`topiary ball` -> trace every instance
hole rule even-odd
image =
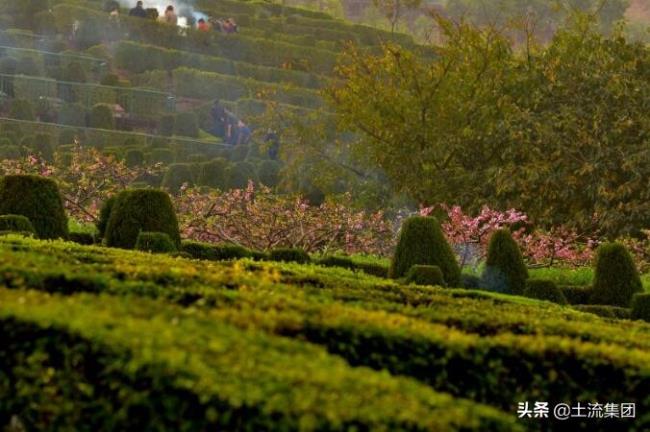
[[[639,293],[634,295],[632,302],[631,318],[636,319],[644,320],[650,323],[650,293]]]
[[[413,265],[436,265],[442,270],[444,279],[450,287],[456,287],[460,286],[461,271],[453,251],[447,241],[437,220],[432,217],[415,216],[406,220],[402,227],[389,272],[390,277],[397,278],[404,277]]]
[[[596,304],[601,304],[625,307],[629,307],[631,301],[634,294],[643,292],[643,287],[638,272],[631,256],[627,250],[622,244],[616,243],[607,243],[602,245],[598,248],[595,263],[595,272],[591,298],[589,303]]]
[[[279,184],[280,180],[280,175],[281,165],[279,162],[271,160],[265,160],[258,165],[257,175],[261,183],[268,187],[273,188]]]
[[[494,231],[489,243],[485,268],[481,278],[481,286],[487,290],[509,294],[521,295],[524,292],[526,279],[528,278],[528,271],[525,264],[520,250],[517,244],[514,240],[509,230],[505,229]]]
[[[199,131],[198,118],[196,114],[192,112],[184,112],[176,115],[174,122],[174,135],[196,138],[199,136]]]
[[[554,282],[549,280],[530,280],[530,279],[525,282],[524,296],[541,300],[544,300],[563,305],[568,304],[567,300],[562,292]]]
[[[406,274],[406,283],[413,283],[419,285],[429,285],[446,286],[443,273],[439,266],[432,265],[413,265]]]
[[[52,179],[33,175],[7,175],[0,180],[0,214],[15,214],[27,217],[33,226],[38,237],[45,239],[68,238],[68,222],[64,207],[63,200],[56,182]]]
[[[170,238],[176,247],[180,247],[180,236],[177,218],[169,195],[163,191],[151,189],[124,190],[117,196],[111,209],[104,237],[106,246],[132,249],[135,245],[138,234],[143,231],[150,232],[162,232],[168,234]]]
[[[255,166],[249,162],[237,162],[232,165],[230,165],[227,171],[228,183],[228,189],[244,189],[248,186],[248,182],[252,180],[253,182],[257,181]]]
[[[225,190],[227,186],[227,179],[229,162],[223,158],[216,158],[212,160],[201,164],[199,169],[198,184],[201,186],[205,186],[222,190]]]
[[[178,193],[182,186],[186,184],[190,187],[194,186],[193,175],[193,171],[191,165],[183,163],[176,163],[169,165],[169,166],[162,180],[162,187],[168,190],[172,193]]]
[[[143,231],[138,234],[134,249],[154,253],[169,253],[178,251],[168,234],[160,232],[145,232]]]
[[[311,257],[304,250],[296,248],[278,248],[273,250],[269,254],[269,258],[271,261],[286,262],[294,262],[303,264],[311,262]]]
[[[89,126],[93,128],[104,129],[112,130],[115,129],[115,121],[113,111],[111,107],[107,104],[97,104],[92,107],[90,113],[89,122]]]
[[[7,232],[32,233],[30,234],[34,235],[36,234],[34,227],[28,218],[22,215],[8,214],[4,215],[0,215],[0,231]]]

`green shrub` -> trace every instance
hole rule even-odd
[[[24,232],[28,233],[37,234],[32,224],[28,218],[22,215],[8,214],[0,215],[0,231],[7,232]]]
[[[572,307],[579,311],[594,314],[604,318],[621,319],[630,319],[631,315],[631,311],[629,308],[625,308],[616,306],[602,305],[576,305]]]
[[[6,145],[0,145],[0,159],[16,160],[21,158],[22,156],[19,146],[14,145],[10,145],[4,144]]]
[[[112,73],[108,73],[101,78],[100,84],[106,86],[111,86],[115,87],[120,86],[120,79],[118,75]]]
[[[158,129],[158,134],[162,136],[169,137],[174,134],[175,120],[175,116],[170,114],[163,114],[160,118]]]
[[[22,99],[15,99],[12,103],[9,115],[11,118],[20,120],[35,121],[34,107],[28,100]]]
[[[442,270],[445,280],[450,287],[459,287],[461,272],[455,256],[442,231],[436,218],[415,216],[406,220],[402,227],[391,265],[390,277],[395,278],[403,277],[413,265],[437,265]]]
[[[190,164],[182,163],[175,163],[168,166],[162,181],[162,187],[173,193],[177,193],[184,184],[186,184],[190,187],[192,187],[194,183],[193,178],[193,171]]]
[[[318,264],[327,267],[337,267],[344,268],[352,270],[356,270],[356,266],[352,259],[348,257],[344,257],[332,255],[321,258],[318,260]]]
[[[58,123],[64,125],[72,126],[85,127],[86,125],[86,111],[82,104],[76,103],[65,103],[62,107],[59,113],[58,118]],[[72,142],[66,142],[63,144],[69,144]]]
[[[528,279],[525,283],[524,296],[528,297],[552,302],[563,305],[567,304],[567,300],[562,292],[553,281],[547,280],[538,280]]]
[[[105,201],[103,203],[100,209],[99,215],[97,221],[96,226],[98,234],[98,238],[104,238],[105,233],[111,211],[115,203],[117,197],[115,195],[110,197]]]
[[[636,319],[642,320],[650,322],[650,293],[638,293],[634,295],[632,302],[631,314],[631,318]]]
[[[229,158],[233,162],[242,162],[246,160],[250,149],[249,145],[235,145],[231,150]]]
[[[407,273],[405,278],[407,283],[413,283],[419,285],[429,285],[446,286],[443,273],[439,266],[432,265],[413,265]]]
[[[196,114],[192,112],[184,112],[176,115],[174,122],[174,134],[176,135],[195,138],[198,138],[199,134],[198,118]]]
[[[69,129],[63,129],[60,133],[58,137],[58,144],[59,146],[72,144],[74,141],[75,136],[77,136],[77,132],[75,130]]]
[[[294,262],[303,264],[311,262],[311,257],[304,250],[297,248],[277,248],[269,251],[269,258],[271,261],[286,262]]]
[[[569,304],[574,305],[585,305],[589,304],[592,294],[592,288],[589,286],[582,286],[566,285],[564,286],[560,286],[558,287]]]
[[[52,136],[48,134],[39,133],[35,135],[31,148],[33,152],[41,157],[48,162],[52,162],[54,159],[54,148],[52,142]]]
[[[206,186],[222,190],[226,189],[228,185],[227,180],[229,162],[223,158],[215,158],[213,160],[200,164],[199,170],[198,181],[197,183],[201,186]]]
[[[517,244],[514,240],[509,230],[505,229],[494,231],[490,239],[485,267],[481,280],[482,288],[492,291],[518,295],[523,294],[528,273],[520,250]]]
[[[163,191],[150,189],[125,190],[118,194],[111,210],[105,232],[105,241],[107,246],[131,249],[135,246],[138,234],[142,231],[167,233],[175,245],[180,246],[180,236],[177,218],[169,195]]]
[[[167,148],[154,148],[151,152],[149,159],[151,162],[156,163],[172,164],[175,159],[174,154],[172,150]]]
[[[68,238],[68,223],[61,194],[55,181],[49,178],[31,175],[7,175],[0,180],[0,214],[13,214],[25,216],[30,220],[38,236],[43,239]]]
[[[256,183],[257,179],[255,170],[255,166],[249,162],[241,161],[243,162],[237,162],[229,166],[227,171],[228,181],[228,189],[245,189],[247,186],[250,179]]]
[[[89,121],[89,126],[93,128],[104,129],[112,130],[115,129],[115,121],[112,109],[110,105],[101,103],[93,106],[90,112]]]
[[[644,291],[642,285],[639,275],[632,258],[626,248],[622,244],[616,243],[606,243],[598,247],[595,263],[595,271],[592,295],[590,303],[595,304],[602,304],[615,306],[628,307],[634,294]]]
[[[470,289],[480,289],[481,285],[481,278],[477,276],[470,274],[465,274],[465,273],[461,275],[461,285],[463,288]]]
[[[280,180],[280,175],[281,165],[279,162],[271,160],[262,161],[258,167],[257,176],[260,182],[268,187],[273,188],[279,184]]]
[[[128,167],[136,167],[142,165],[144,162],[144,154],[141,150],[133,149],[128,149],[125,154],[125,162]]]
[[[65,66],[61,79],[62,81],[79,83],[83,83],[87,82],[87,78],[86,73],[84,69],[80,63],[76,61],[72,61]]]
[[[147,232],[143,231],[138,234],[134,249],[154,253],[168,253],[175,252],[177,249],[168,234],[160,232]]]
[[[93,234],[88,232],[69,232],[69,240],[75,243],[82,245],[92,245],[96,242]]]
[[[242,246],[231,244],[223,244],[219,245],[187,240],[181,241],[181,251],[186,253],[195,259],[199,259],[215,261],[222,261],[252,257],[252,252]]]

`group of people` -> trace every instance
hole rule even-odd
[[[129,16],[133,17],[142,18],[151,18],[158,19],[158,13],[155,8],[151,9],[145,9],[142,1],[137,1],[136,6],[129,11]],[[169,5],[165,10],[162,20],[166,23],[172,25],[178,25],[178,15],[177,15],[173,5]],[[150,11],[155,11],[155,16],[152,16]]]
[[[228,34],[238,32],[238,26],[233,18],[222,19],[200,18],[196,23],[196,27],[199,31],[203,31],[207,32],[212,30]],[[155,8],[149,9],[145,9],[142,1],[137,1],[136,6],[129,11],[129,16],[141,18],[151,18],[158,19],[158,13]],[[178,16],[173,5],[166,6],[162,21],[171,25],[178,25]],[[111,15],[119,14],[119,6],[115,0],[109,0],[110,5],[108,8]],[[194,20],[190,16],[188,23],[193,24]],[[154,12],[156,16],[152,16]]]
[[[210,112],[213,124],[212,134],[223,139],[224,142],[232,146],[239,145],[248,145],[250,142],[252,134],[251,130],[243,121],[236,118],[223,107],[217,99],[213,105]]]

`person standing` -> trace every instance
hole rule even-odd
[[[176,14],[172,5],[169,5],[166,9],[164,16],[164,19],[167,24],[176,25],[178,24],[178,17]]]
[[[129,15],[130,16],[132,17],[145,18],[147,17],[147,13],[143,6],[143,2],[141,1],[137,1],[136,6],[130,10]]]

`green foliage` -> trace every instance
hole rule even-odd
[[[390,274],[391,278],[399,278],[404,276],[413,265],[436,265],[442,270],[445,280],[450,287],[459,287],[461,272],[452,249],[447,241],[437,220],[431,217],[422,217],[416,216],[406,220],[402,227],[391,265]]]
[[[49,178],[30,175],[8,175],[0,179],[0,214],[15,214],[27,217],[33,226],[38,236],[44,239],[67,238],[68,234],[68,224],[61,194],[55,181]]]
[[[58,116],[58,123],[63,125],[85,127],[86,125],[86,110],[81,104],[77,103],[67,103],[62,106]],[[63,144],[70,144],[67,142]]]
[[[270,251],[269,254],[269,258],[271,261],[286,262],[294,262],[303,264],[311,262],[311,257],[303,250],[296,248],[278,248]]]
[[[160,136],[171,136],[174,134],[175,120],[175,116],[170,114],[165,114],[160,117],[158,132]]]
[[[502,229],[494,232],[490,239],[485,267],[481,279],[481,283],[482,287],[491,291],[520,295],[524,293],[525,284],[528,277],[528,271],[525,264],[519,247],[512,237],[510,231],[506,229]]]
[[[217,261],[224,261],[252,257],[252,252],[242,246],[230,244],[225,244],[217,245],[193,241],[185,240],[181,242],[181,251],[186,253],[193,258],[198,259]]]
[[[135,246],[138,234],[142,231],[167,233],[175,245],[180,246],[180,237],[177,218],[169,195],[163,191],[149,189],[126,190],[118,194],[110,212],[104,238],[107,246],[131,249]]]
[[[81,245],[93,245],[95,242],[95,238],[93,234],[88,232],[70,232],[68,240],[77,243]]]
[[[190,164],[182,163],[172,163],[167,169],[162,181],[162,187],[173,193],[178,193],[181,187],[186,184],[190,187],[194,185],[194,180],[192,167]]]
[[[22,154],[19,147],[15,145],[8,144],[0,145],[0,159],[16,160],[22,157]]]
[[[527,297],[548,301],[563,305],[568,303],[563,293],[553,281],[534,279],[528,279],[525,283],[525,287],[523,295]]]
[[[633,297],[632,304],[631,318],[636,319],[644,320],[650,323],[650,293],[638,293]]]
[[[0,231],[5,232],[24,232],[28,233],[37,234],[32,224],[28,218],[22,215],[9,214],[0,215]]]
[[[98,238],[104,238],[110,215],[117,198],[115,195],[113,195],[103,202],[99,213],[96,226],[98,234]]]
[[[271,160],[263,160],[259,165],[257,171],[257,176],[260,182],[268,187],[273,188],[279,184],[280,180],[280,175],[281,165],[279,162]]]
[[[247,187],[249,180],[257,183],[257,179],[255,167],[251,162],[241,161],[242,162],[237,162],[229,166],[227,170],[228,186],[229,189],[244,189]]]
[[[631,315],[630,309],[622,307],[605,305],[577,305],[573,308],[579,311],[593,314],[604,318],[619,319],[630,319]]]
[[[34,136],[33,145],[32,143],[31,150],[37,155],[38,155],[48,162],[54,162],[54,148],[52,142],[52,136],[48,134],[39,133]]]
[[[152,162],[157,163],[159,162],[167,164],[171,164],[174,162],[175,158],[174,154],[172,150],[167,148],[154,148],[151,152],[149,159]]]
[[[89,126],[93,128],[104,129],[110,130],[115,129],[115,120],[113,115],[113,111],[110,105],[106,104],[97,104],[92,107],[89,116]]]
[[[338,267],[353,270],[360,270],[370,275],[384,278],[388,278],[388,267],[379,263],[367,262],[357,260],[353,257],[340,256],[334,255],[329,255],[318,260],[319,265],[327,267]]]
[[[125,162],[128,167],[134,167],[141,166],[144,162],[144,158],[145,160],[144,154],[141,150],[133,149],[128,149],[125,154]]]
[[[80,63],[76,61],[73,61],[68,63],[65,67],[64,71],[61,78],[62,81],[70,82],[83,83],[87,82],[87,78],[86,73],[84,69]]]
[[[195,138],[198,138],[199,134],[198,118],[196,114],[192,112],[184,112],[176,115],[174,121],[174,134],[176,135]]]
[[[11,118],[21,120],[34,121],[35,117],[33,105],[28,100],[22,99],[16,99],[12,102],[9,115]]]
[[[578,286],[566,285],[564,286],[558,286],[563,295],[566,299],[569,304],[574,305],[589,305],[592,295],[592,286]]]
[[[641,280],[633,260],[626,248],[622,244],[616,243],[607,243],[600,246],[597,251],[597,255],[595,261],[595,271],[592,295],[589,303],[625,307],[629,307],[633,295],[643,291]]]
[[[223,190],[227,189],[228,183],[228,168],[229,164],[227,160],[223,158],[215,158],[215,159],[200,164],[197,184],[201,186],[206,186]]]
[[[138,234],[134,249],[154,253],[168,253],[175,252],[177,249],[168,234],[160,232],[148,232],[142,231]]]
[[[421,285],[431,285],[446,286],[443,273],[439,266],[432,265],[413,265],[406,274],[405,282]]]

